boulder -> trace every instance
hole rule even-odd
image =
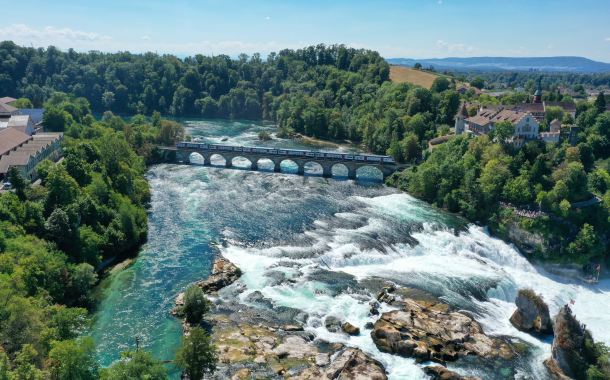
[[[313,365],[294,376],[289,378],[289,380],[335,379],[340,380],[388,380],[384,370],[379,363],[368,358],[361,350],[354,348],[348,348],[339,355],[331,364],[326,367],[320,367]]]
[[[517,329],[525,331],[535,329],[543,333],[552,334],[553,332],[548,307],[539,295],[537,295],[531,290],[520,289],[515,300],[518,309],[513,314],[509,320]]]
[[[348,322],[345,322],[342,326],[341,328],[343,332],[345,332],[352,336],[356,336],[360,334],[360,330],[359,328],[354,326]]]
[[[318,354],[315,359],[317,367],[318,366],[326,366],[330,364],[330,354],[326,353],[320,353],[322,354]]]
[[[296,325],[285,325],[281,328],[285,331],[290,332],[304,331],[304,329],[302,326]]]
[[[231,378],[231,380],[243,380],[249,378],[250,374],[250,369],[245,368],[236,372]]]
[[[196,284],[201,287],[206,294],[214,293],[223,288],[231,284],[241,277],[241,270],[228,260],[218,255],[214,258],[214,262],[211,275],[206,281],[198,281]]]
[[[318,349],[313,345],[309,343],[304,339],[299,336],[295,335],[289,335],[284,338],[283,343],[277,346],[273,351],[280,359],[285,358],[291,358],[302,359],[308,356],[313,356],[318,354]]]
[[[440,366],[436,366],[432,367],[427,365],[424,369],[424,372],[431,377],[432,380],[482,380],[477,377],[473,377],[469,378],[463,377],[457,373]]]
[[[445,312],[431,307],[429,308],[411,299],[405,299],[402,303],[403,309],[382,314],[375,324],[371,336],[374,342],[380,351],[406,357],[413,357],[419,363],[431,360],[443,364],[447,361],[455,361],[462,355],[475,354],[481,357],[492,356],[500,356],[499,349],[503,342],[488,337],[484,334],[480,325],[470,317],[461,313],[451,312]]]
[[[337,318],[332,316],[328,316],[325,320],[325,325],[326,329],[330,332],[340,332],[341,328],[341,321]]]

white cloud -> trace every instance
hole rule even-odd
[[[443,1],[439,0],[438,3],[441,4],[442,2]]]
[[[0,30],[0,35],[4,38],[9,38],[18,40],[29,39],[36,39],[54,41],[111,41],[113,37],[100,35],[100,34],[91,32],[75,31],[69,28],[57,29],[51,26],[47,26],[41,31],[34,30],[22,24],[14,24],[11,26]]]
[[[606,41],[610,41],[610,38],[605,38]]]
[[[438,40],[437,45],[438,49],[445,50],[449,53],[475,53],[479,51],[480,49],[470,46],[465,45],[467,44],[456,44],[450,45],[446,42],[442,40]]]
[[[552,43],[551,45],[548,46],[549,49],[551,49],[555,47]]]
[[[269,17],[264,18],[267,20],[268,20],[271,18]]]
[[[141,39],[144,40],[149,40],[151,39],[147,36],[142,36]]]

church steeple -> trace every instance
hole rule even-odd
[[[534,99],[533,103],[542,103],[542,91],[541,86],[542,74],[539,78],[537,91],[534,94]]]

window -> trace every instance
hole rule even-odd
[[[526,122],[529,122],[529,118],[528,119],[527,117]]]

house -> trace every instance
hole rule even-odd
[[[11,106],[18,100],[14,98],[11,98],[10,96],[6,96],[2,98],[0,98],[0,103],[5,104],[11,105]]]
[[[29,155],[5,155],[0,157],[0,175],[4,178],[8,178],[8,172],[10,167],[14,166],[18,168],[21,174],[24,178],[31,179],[32,174],[33,170],[36,166],[33,157]]]
[[[484,93],[483,92],[477,88],[464,85],[455,90],[462,95],[464,95],[468,90],[472,89],[474,90],[476,95],[480,95]]]
[[[538,122],[544,121],[545,117],[545,108],[543,103],[521,103],[514,106],[513,110],[526,113],[528,112],[533,115],[534,119],[535,117]]]
[[[550,123],[550,132],[560,132],[561,130],[561,123],[557,118]]]
[[[514,90],[517,92],[526,92],[526,90],[524,88],[520,87],[519,87]]]
[[[595,96],[599,95],[600,91],[596,90],[585,90],[586,94],[589,96]]]
[[[43,119],[44,109],[20,109],[21,113],[21,115],[26,115],[30,116],[34,124],[37,126],[41,123]]]
[[[19,130],[22,132],[27,134],[31,136],[35,133],[36,126],[32,119],[29,115],[16,115],[11,117],[8,121],[7,126],[9,128],[14,128]]]
[[[8,119],[12,117],[13,116],[21,115],[21,114],[20,110],[8,104],[0,103],[0,121],[3,121],[3,119]]]

